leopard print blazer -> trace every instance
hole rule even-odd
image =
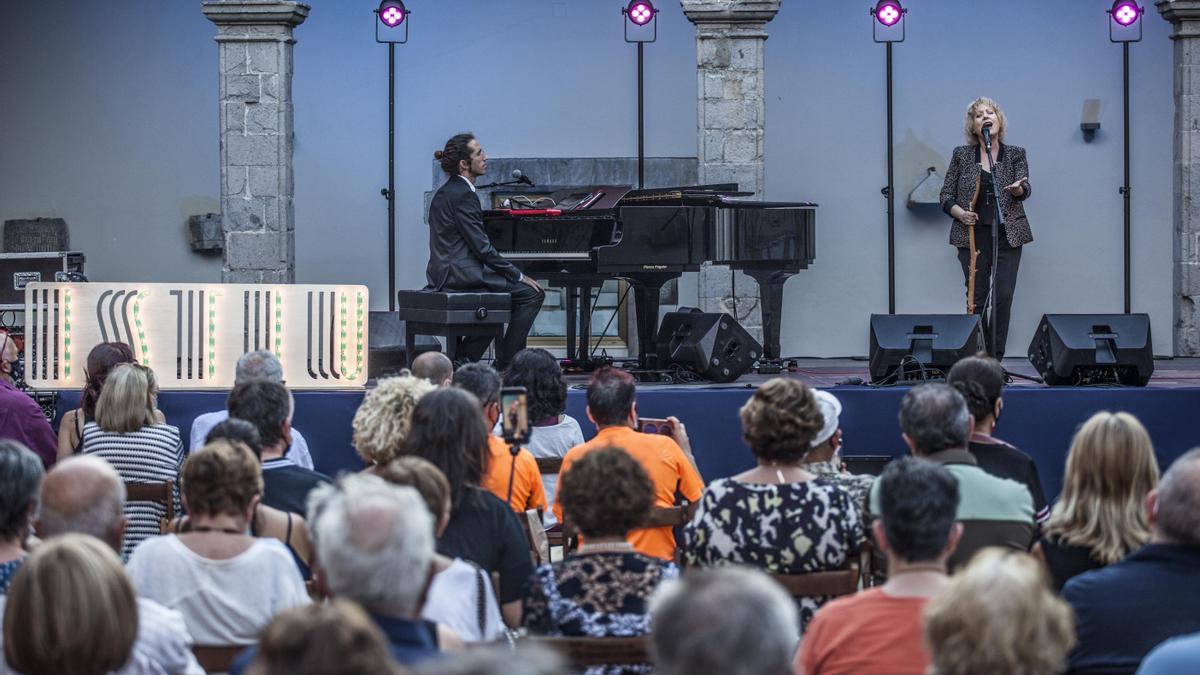
[[[995,182],[1009,244],[1016,247],[1032,242],[1033,238],[1023,205],[1024,201],[1032,194],[1029,181],[1024,184],[1024,194],[1017,199],[1000,189],[1021,177],[1029,178],[1026,151],[1021,147],[1001,144],[995,168]],[[943,211],[949,214],[952,206],[956,204],[964,209],[972,210],[972,204],[978,192],[981,173],[976,144],[955,147],[940,196]],[[968,230],[963,223],[953,219],[948,242],[955,247],[964,248],[969,246]]]

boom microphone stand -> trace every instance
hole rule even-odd
[[[983,136],[989,173],[992,177],[994,197],[993,206],[995,217],[995,222],[992,228],[992,258],[989,279],[989,292],[985,304],[985,308],[989,308],[989,318],[990,348],[994,352],[996,347],[997,333],[997,320],[995,303],[999,242],[999,231],[1004,225],[1002,210],[1000,206],[1000,197],[1003,187],[998,185],[993,162],[991,158],[991,144],[990,125],[983,129]],[[1041,383],[1043,378],[1029,376],[1011,372],[1003,368],[1002,362],[1001,368],[1007,378],[1018,378]]]

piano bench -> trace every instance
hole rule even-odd
[[[415,354],[416,335],[437,336],[445,339],[445,354],[453,360],[455,356],[457,338],[469,336],[491,336],[498,340],[503,337],[504,328],[511,318],[511,295],[507,293],[473,292],[448,292],[424,290],[402,290],[397,293],[397,313],[405,325],[406,354]]]

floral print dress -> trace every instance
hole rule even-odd
[[[533,634],[551,636],[606,637],[630,637],[649,634],[648,600],[661,581],[678,578],[679,570],[675,564],[630,551],[583,553],[572,555],[562,561],[538,567],[532,576],[524,604],[523,623]],[[651,665],[595,666],[587,669],[587,675],[622,675],[654,672]]]
[[[684,555],[687,565],[710,566],[725,564],[744,564],[759,567],[774,573],[794,574],[842,569],[859,550],[863,534],[859,513],[850,494],[842,488],[821,478],[798,483],[768,484],[750,484],[724,478],[711,482],[704,492],[693,520],[684,527]],[[802,630],[828,597],[803,597],[798,599]]]

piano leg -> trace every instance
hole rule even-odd
[[[576,342],[577,308],[580,296],[579,293],[579,287],[574,285],[567,285],[563,288],[567,295],[566,300],[566,331],[567,359],[572,360],[580,358],[576,349]]]
[[[591,357],[589,348],[591,336],[592,302],[592,285],[586,284],[579,287],[580,297],[579,359],[582,365],[590,369],[588,363]]]
[[[779,359],[781,348],[781,325],[784,283],[795,273],[777,270],[759,270],[751,269],[744,271],[759,283],[761,303],[760,307],[762,319],[764,359]]]
[[[659,315],[661,289],[670,280],[679,276],[678,272],[673,274],[642,274],[627,277],[634,293],[636,312],[639,366],[643,369],[657,369],[664,364],[659,364],[655,344]]]

